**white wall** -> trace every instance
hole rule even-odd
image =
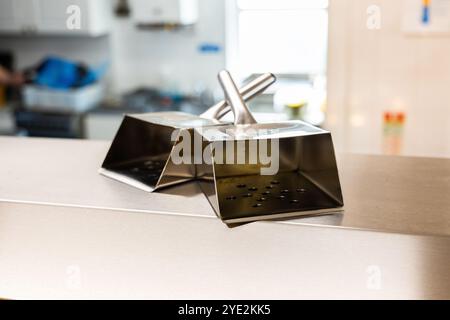
[[[403,110],[407,117],[404,133],[404,146],[402,154],[407,155],[450,157],[450,37],[429,37],[407,36],[402,32],[403,2],[399,0],[330,0],[330,28],[328,94],[328,125],[333,131],[337,146],[340,150],[356,152],[381,153],[383,141],[382,116],[384,110]],[[369,6],[375,4],[381,7],[381,30],[369,30],[366,26],[367,16],[366,11]]]
[[[217,88],[216,73],[225,66],[225,25],[224,0],[199,0],[199,20],[193,29],[174,31],[141,31],[135,28],[134,24],[128,19],[114,19],[112,31],[109,36],[96,38],[74,37],[22,37],[0,36],[0,50],[5,49],[13,50],[16,55],[17,65],[20,69],[34,64],[47,55],[53,54],[95,65],[107,60],[112,62],[109,74],[110,89],[117,93],[143,85],[165,87],[169,86],[184,91],[189,91],[202,86]],[[223,50],[216,54],[203,54],[198,51],[198,45],[204,42],[219,44]]]
[[[140,85],[160,85],[172,87],[177,87],[183,91],[191,91],[198,86],[217,87],[216,75],[225,65],[225,56],[224,52],[225,42],[225,6],[223,0],[199,0],[199,21],[192,30],[182,30],[173,32],[155,31],[137,31],[130,21],[124,21],[116,20],[111,40],[113,57],[114,73],[114,87],[121,91]],[[198,52],[198,46],[204,42],[221,45],[222,51],[216,54],[206,54]]]

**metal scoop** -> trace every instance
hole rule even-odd
[[[151,192],[160,188],[192,180],[196,175],[194,163],[184,163],[175,165],[170,159],[174,146],[179,143],[182,136],[182,131],[187,130],[191,133],[194,128],[226,125],[227,123],[219,121],[230,109],[226,101],[222,101],[211,108],[200,116],[179,112],[161,112],[125,115],[122,123],[113,141],[99,172],[101,174],[143,190]],[[262,92],[276,80],[272,74],[264,74],[243,87],[241,91],[242,96],[247,100],[251,99]]]
[[[300,121],[257,124],[251,114],[228,72],[222,71],[219,75],[219,80],[225,92],[226,100],[234,112],[235,124],[204,129],[198,128],[194,131],[204,139],[204,145],[211,157],[210,164],[197,165],[198,175],[202,177],[200,184],[218,216],[226,223],[231,224],[266,219],[276,219],[304,215],[320,214],[341,211],[343,206],[343,201],[331,133]]]

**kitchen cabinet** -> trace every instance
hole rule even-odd
[[[195,24],[198,18],[198,0],[155,0],[151,1],[145,0],[131,0],[133,20],[139,25],[153,25],[164,24],[187,25]]]
[[[96,36],[108,33],[110,24],[112,10],[110,1],[106,0],[0,0],[0,33],[13,34],[48,35],[83,35]]]
[[[15,24],[17,20],[15,16],[16,11],[14,10],[15,8],[15,4],[13,0],[0,0],[0,31],[3,32],[11,32],[15,30],[16,29],[16,25]]]

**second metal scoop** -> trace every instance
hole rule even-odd
[[[198,165],[198,173],[202,176],[201,186],[218,216],[226,223],[240,223],[265,219],[277,219],[295,216],[327,213],[341,211],[343,206],[343,200],[331,134],[329,132],[300,121],[291,121],[276,123],[257,124],[240,95],[229,73],[223,70],[218,77],[225,92],[226,98],[234,113],[236,124],[211,128],[207,130],[194,129],[204,140],[204,148],[208,149],[211,156],[211,164]]]
[[[227,125],[220,120],[230,109],[227,102],[223,101],[212,107],[206,112],[200,116],[179,112],[161,112],[126,115],[113,141],[99,172],[101,174],[143,190],[151,192],[160,188],[192,180],[196,175],[194,163],[175,164],[170,160],[174,146],[179,143],[184,131],[192,133],[194,128]],[[264,74],[242,88],[241,93],[247,101],[262,92],[276,80],[272,74]]]

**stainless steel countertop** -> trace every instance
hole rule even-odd
[[[49,139],[29,139],[0,137],[0,176],[2,180],[0,187],[0,201],[8,202],[45,204],[100,209],[192,216],[216,219],[215,214],[196,183],[189,183],[150,194],[101,176],[97,172],[109,146],[107,142],[75,140]],[[450,236],[450,159],[434,159],[356,155],[347,154],[337,156],[345,203],[345,212],[342,214],[286,220],[282,223],[314,225],[410,234]]]
[[[105,142],[12,138],[0,138],[0,275],[0,297],[15,298],[274,298],[450,298],[450,160],[352,155],[341,155],[338,160],[346,205],[344,214],[271,222],[257,222],[229,229],[216,218],[207,201],[194,182],[157,193],[149,194],[98,175],[97,170],[108,148]]]

